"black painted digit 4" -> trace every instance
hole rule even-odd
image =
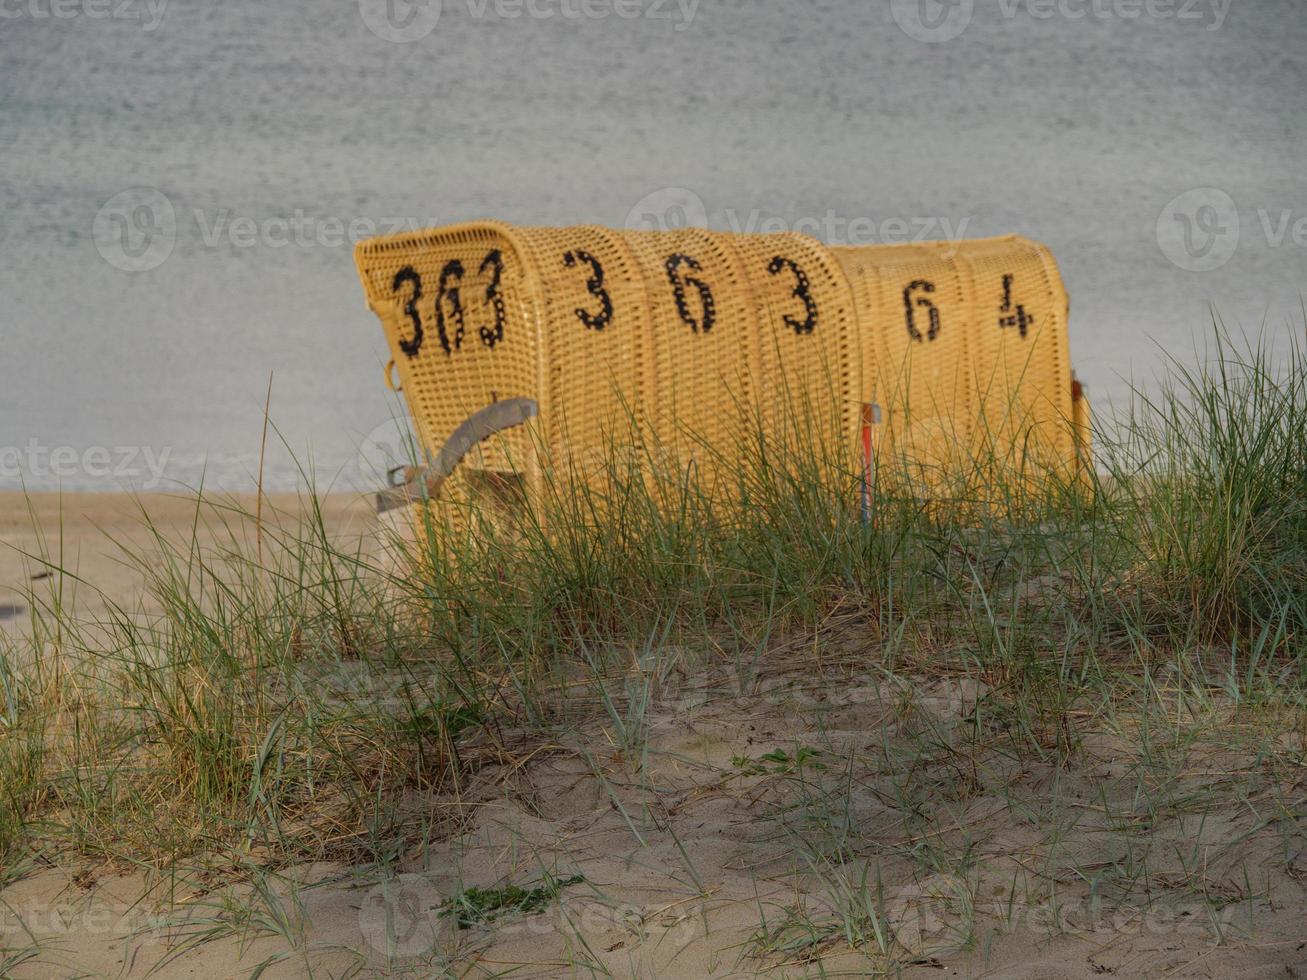
[[[411,358],[416,357],[422,345],[424,334],[421,318],[417,305],[422,297],[422,288],[421,277],[412,266],[405,266],[395,274],[392,285],[392,293],[398,293],[403,285],[411,284],[413,289],[403,308],[403,312],[410,320],[413,326],[412,337],[407,340],[400,338],[399,345],[404,354]]]
[[[783,316],[783,321],[799,335],[812,334],[818,321],[818,309],[810,291],[810,281],[801,268],[793,260],[777,255],[770,262],[767,269],[771,275],[778,275],[787,267],[795,277],[796,284],[791,294],[802,301],[805,309],[806,319],[802,321],[787,314]]]
[[[707,283],[697,277],[680,274],[680,267],[684,265],[694,272],[702,271],[699,262],[685,254],[673,254],[666,259],[665,266],[669,280],[672,286],[679,317],[695,332],[709,333],[715,322],[715,302],[711,289]],[[696,320],[689,309],[686,297],[686,286],[693,286],[698,292],[702,308],[702,322]]]
[[[504,265],[500,251],[496,249],[489,252],[482,261],[479,271],[483,275],[488,267],[493,267],[493,272],[485,293],[485,300],[493,305],[494,317],[493,327],[479,327],[479,336],[483,344],[488,348],[492,348],[503,339],[506,316],[505,305],[500,290],[500,286]]]
[[[1000,329],[1011,328],[1018,329],[1019,335],[1024,339],[1027,335],[1028,329],[1035,321],[1035,317],[1027,313],[1023,305],[1018,304],[1013,308],[1012,299],[1012,286],[1014,279],[1013,274],[1005,274],[1002,278],[1002,286],[1003,290],[1002,301],[999,309],[1000,315],[998,323]]]
[[[919,342],[926,340],[933,341],[938,335],[941,327],[939,310],[927,295],[935,292],[935,283],[925,280],[914,280],[904,289],[903,296],[905,307],[907,331],[912,340]],[[924,336],[915,321],[914,308],[928,309],[928,330]]]
[[[613,306],[611,298],[604,286],[604,271],[599,261],[587,252],[577,249],[566,253],[563,258],[564,264],[569,268],[575,267],[578,262],[589,264],[593,274],[586,282],[588,292],[599,301],[601,308],[599,313],[593,314],[580,307],[575,309],[575,313],[585,327],[592,330],[601,331],[611,322],[613,315]]]

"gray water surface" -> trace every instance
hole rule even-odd
[[[717,228],[799,227],[838,241],[1022,232],[1052,246],[1072,296],[1072,359],[1099,404],[1125,396],[1127,379],[1152,376],[1167,353],[1190,360],[1210,329],[1212,303],[1235,330],[1300,333],[1307,254],[1307,7],[1298,0],[1065,0],[976,2],[959,36],[935,41],[915,37],[972,7],[965,0],[776,2],[757,0],[595,0],[578,16],[581,0],[537,0],[529,10],[502,0],[445,0],[435,27],[415,42],[386,40],[430,11],[387,0],[222,1],[82,0],[53,17],[50,0],[6,0],[0,40],[0,487],[57,488],[198,484],[241,490],[254,483],[270,371],[274,426],[321,485],[358,485],[358,447],[399,410],[381,384],[385,347],[356,280],[349,239],[376,231],[486,217],[541,224],[596,223],[619,226],[682,200]],[[286,489],[301,481],[300,469],[273,435],[265,482]]]

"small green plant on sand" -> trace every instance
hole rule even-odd
[[[821,750],[808,746],[798,746],[792,756],[787,750],[779,748],[762,755],[755,760],[744,756],[733,756],[732,765],[743,775],[787,775],[800,771],[805,768],[818,769],[826,768],[824,764],[813,760],[821,754]]]
[[[441,905],[440,917],[453,917],[461,930],[480,924],[492,922],[504,914],[513,913],[528,915],[539,913],[560,894],[563,888],[584,882],[584,876],[578,874],[560,879],[547,875],[541,883],[529,888],[511,884],[496,888],[483,889],[474,887],[465,889]]]

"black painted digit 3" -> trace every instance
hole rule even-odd
[[[804,272],[793,260],[778,255],[771,260],[767,268],[771,275],[778,275],[787,267],[794,276],[796,284],[792,291],[792,295],[801,300],[805,309],[806,319],[802,321],[787,314],[783,316],[783,321],[799,335],[812,333],[818,321],[818,309],[810,291],[810,281]]]
[[[702,271],[699,263],[692,257],[682,254],[674,254],[667,258],[665,264],[668,277],[672,286],[679,317],[695,332],[708,333],[715,323],[715,302],[711,289],[707,283],[696,277],[680,274],[680,268],[683,264],[696,273]],[[697,321],[692,315],[687,302],[685,290],[687,285],[695,288],[698,292],[702,307],[702,322]]]
[[[504,301],[500,293],[500,286],[504,265],[500,251],[496,249],[489,252],[484,258],[478,271],[483,275],[488,267],[493,267],[493,272],[485,292],[485,300],[491,303],[494,311],[494,325],[490,328],[483,326],[479,328],[479,335],[482,342],[487,348],[492,348],[503,339],[506,316]]]
[[[569,268],[575,267],[578,262],[589,264],[593,274],[586,282],[587,291],[599,301],[601,308],[599,313],[593,314],[580,307],[575,309],[575,313],[585,327],[592,330],[601,331],[611,322],[613,315],[613,306],[611,298],[604,286],[604,271],[599,261],[587,252],[577,249],[566,253],[563,258],[564,264]]]
[[[461,348],[464,332],[464,313],[458,283],[464,275],[464,270],[460,261],[456,259],[448,261],[440,273],[438,293],[435,302],[436,325],[441,346],[446,356],[450,356],[453,350]],[[455,329],[452,341],[449,335],[445,312],[446,300],[450,306]],[[449,285],[452,279],[455,285]]]
[[[403,312],[410,320],[413,326],[412,337],[407,340],[400,338],[399,345],[404,354],[411,358],[416,357],[422,345],[424,334],[421,318],[417,305],[422,297],[422,288],[421,277],[412,266],[405,266],[396,273],[392,285],[392,293],[398,293],[403,285],[411,284],[413,289],[404,306]]]
[[[922,295],[913,296],[914,292],[933,293],[936,285],[926,280],[914,280],[904,290],[903,295],[905,307],[907,329],[910,337],[917,342],[936,339],[940,330],[940,317],[938,309],[928,296]],[[928,309],[929,326],[924,337],[917,325],[914,316],[914,306]]]

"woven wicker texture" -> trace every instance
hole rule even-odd
[[[623,236],[598,226],[561,229],[520,228],[517,235],[539,271],[540,293],[536,298],[536,313],[540,317],[547,356],[542,366],[544,383],[550,395],[551,413],[542,420],[544,443],[552,453],[566,454],[573,464],[584,468],[601,461],[602,449],[640,424],[639,412],[647,397],[650,384],[647,344],[651,324],[642,271]]]
[[[972,389],[971,339],[967,330],[944,329],[943,311],[965,302],[966,287],[955,265],[944,261],[930,248],[835,250],[851,282],[858,311],[864,400],[880,404],[883,430],[879,443],[882,452],[890,451],[926,468],[947,468],[957,453],[966,451],[974,428],[969,395]]]
[[[543,389],[541,378],[547,356],[538,319],[540,291],[526,253],[509,227],[487,223],[374,239],[359,245],[356,256],[370,306],[381,319],[400,382],[424,445],[437,451],[456,427],[473,412],[502,398],[521,396],[539,399]],[[470,466],[480,469],[522,471],[530,466],[534,441],[526,430],[519,430],[487,442],[467,458]]]
[[[633,430],[682,467],[692,457],[730,459],[741,450],[741,420],[759,421],[770,435],[801,414],[815,428],[806,439],[829,436],[852,452],[859,445],[862,403],[882,405],[881,446],[934,468],[985,448],[1062,466],[1087,456],[1087,404],[1072,401],[1067,342],[1067,298],[1048,250],[1021,237],[903,246],[828,247],[802,234],[735,235],[692,229],[670,232],[620,232],[597,227],[521,228],[488,221],[361,242],[355,254],[370,306],[381,319],[403,389],[427,447],[437,450],[466,416],[500,398],[535,398],[541,417],[530,427],[493,439],[466,463],[473,470],[518,471],[530,485],[562,457],[584,468]]]
[[[755,349],[751,354],[758,416],[766,432],[778,438],[785,427],[799,424],[804,430],[791,433],[803,445],[821,444],[824,456],[835,455],[841,442],[853,449],[857,440],[862,367],[855,343],[859,334],[853,297],[846,276],[829,250],[813,239],[798,233],[761,236],[737,235],[730,238],[742,257],[756,308]]]
[[[982,456],[1033,472],[1051,466],[1076,466],[1076,446],[1067,337],[1067,297],[1051,256],[1044,247],[1016,236],[971,241],[834,249],[852,284],[861,326],[865,400],[881,404],[884,428],[880,446],[926,468],[951,468],[963,456]]]
[[[750,368],[757,342],[756,310],[746,280],[747,271],[728,237],[695,228],[671,233],[637,232],[625,234],[642,268],[651,317],[651,330],[645,339],[652,366],[652,385],[643,406],[652,443],[682,467],[694,456],[702,465],[710,454],[699,451],[705,445],[729,458],[739,440],[739,420],[743,407],[753,404],[754,394]]]

